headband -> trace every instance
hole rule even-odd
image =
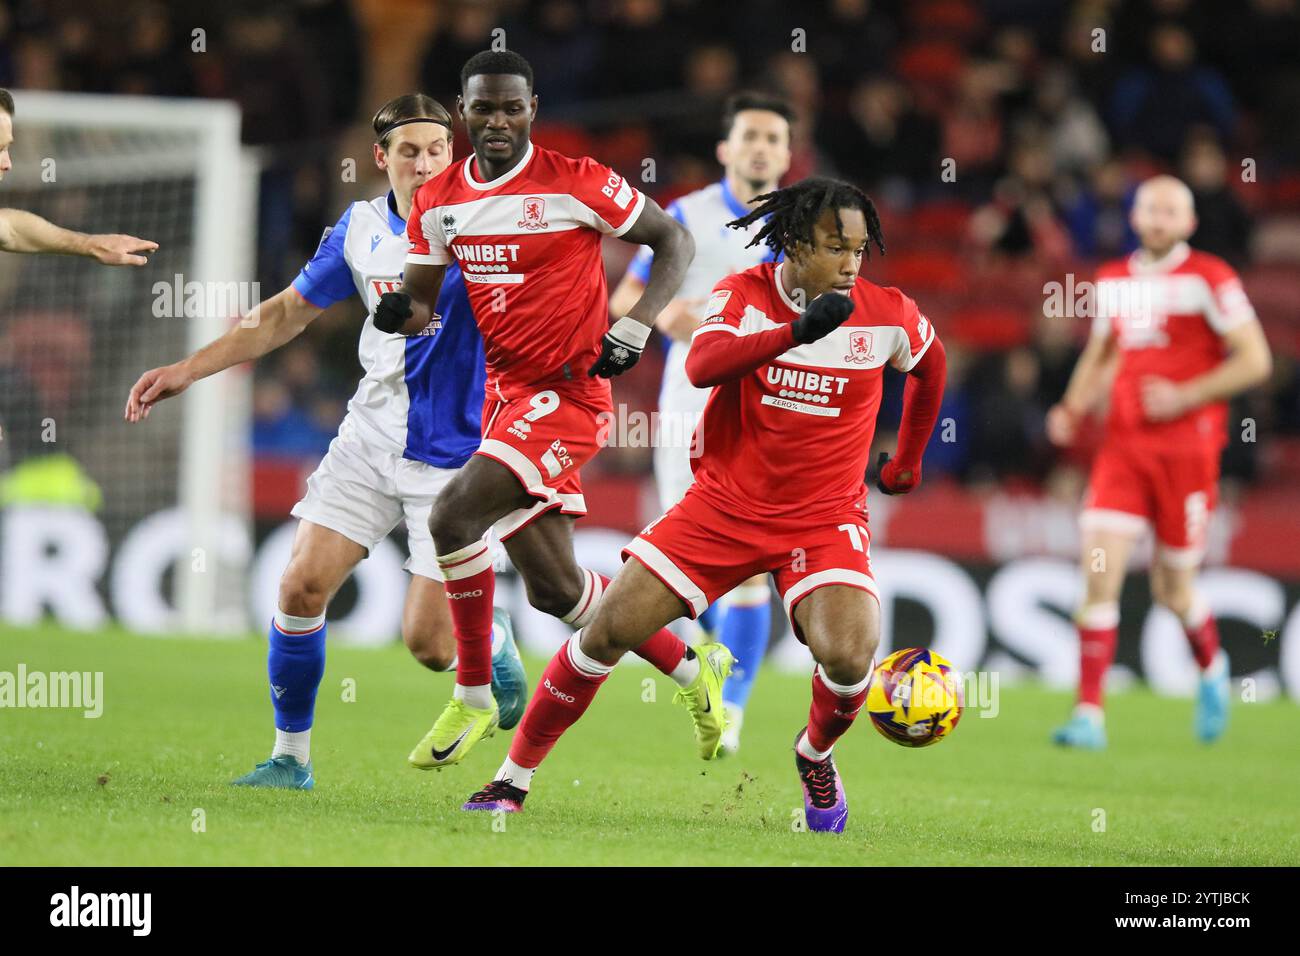
[[[451,127],[450,123],[440,119],[422,116],[409,118],[397,121],[390,124],[384,128],[376,135],[379,140],[383,139],[392,131],[401,126],[413,123],[422,122],[433,122],[444,126],[450,131]]]

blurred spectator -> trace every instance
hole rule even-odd
[[[998,109],[1002,72],[997,64],[981,63],[968,66],[960,77],[957,102],[944,118],[942,148],[944,160],[952,160],[959,192],[966,197],[985,195],[1001,163],[1003,143],[1003,118]]]
[[[1236,121],[1235,105],[1227,84],[1217,70],[1197,62],[1194,40],[1187,29],[1177,24],[1164,24],[1151,33],[1151,64],[1132,68],[1117,84],[1111,99],[1111,117],[1116,138],[1124,144],[1142,147],[1159,158],[1171,161],[1177,157],[1188,127],[1208,122],[1225,138],[1232,134]]]
[[[521,34],[516,48],[530,63],[534,71],[536,88],[544,99],[547,109],[575,106],[591,94],[599,61],[601,45],[594,29],[585,22],[582,8],[576,0],[544,0],[540,3],[526,5],[525,18],[518,31],[508,27],[506,35]]]
[[[1012,255],[1032,254],[1046,261],[1065,261],[1071,249],[1068,233],[1055,208],[1051,193],[1052,175],[1050,156],[1045,148],[1039,144],[1025,143],[1014,150],[1009,174],[997,183],[992,202],[977,210],[971,220],[972,234],[978,245],[995,252]]]
[[[1223,151],[1212,131],[1202,128],[1190,134],[1181,159],[1181,175],[1193,192],[1198,226],[1191,240],[1197,248],[1220,256],[1238,266],[1248,257],[1251,234],[1251,218],[1228,186],[1229,165]]]
[[[896,195],[910,183],[924,181],[939,182],[939,125],[916,111],[910,94],[905,85],[892,77],[882,75],[863,79],[853,88],[847,115],[833,117],[822,123],[818,131],[819,141],[840,174],[855,179],[866,188]]]
[[[1130,182],[1124,165],[1119,160],[1107,159],[1091,170],[1085,183],[1069,180],[1059,184],[1057,190],[1076,253],[1091,259],[1104,260],[1118,257],[1136,249],[1138,240],[1129,223],[1129,212],[1136,183]]]

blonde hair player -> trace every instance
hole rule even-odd
[[[182,393],[193,381],[260,357],[294,339],[329,306],[358,295],[366,310],[357,347],[364,373],[337,435],[292,512],[299,520],[290,561],[280,581],[278,608],[270,628],[268,670],[276,734],[271,756],[235,784],[309,790],[315,784],[309,749],[316,693],[323,674],[327,607],[355,566],[404,519],[411,556],[405,566],[411,576],[402,617],[402,637],[415,659],[432,671],[453,670],[458,662],[444,587],[427,521],[435,498],[477,447],[484,394],[484,352],[459,270],[450,273],[437,303],[437,313],[420,335],[400,342],[374,328],[372,313],[383,292],[400,286],[407,248],[406,227],[416,189],[451,165],[451,117],[433,97],[411,92],[386,103],[374,116],[374,162],[389,177],[389,191],[369,201],[353,203],[324,235],[316,253],[289,287],[256,307],[257,322],[241,322],[222,337],[180,362],[144,373],[132,389],[126,406],[127,421],[142,421],[155,403]],[[526,692],[525,677],[505,613],[496,609],[493,622],[492,692],[508,727],[521,717]]]

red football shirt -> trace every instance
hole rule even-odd
[[[408,263],[440,265],[455,258],[460,265],[476,320],[485,342],[488,396],[509,400],[528,394],[539,385],[568,380],[581,389],[609,393],[608,380],[587,378],[587,371],[600,354],[602,337],[609,327],[606,283],[601,252],[601,235],[621,236],[634,225],[644,206],[644,196],[616,172],[590,158],[574,159],[530,143],[519,165],[491,182],[480,181],[474,155],[455,163],[417,190],[408,222]]]
[[[1224,359],[1223,334],[1257,318],[1235,271],[1220,258],[1180,243],[1160,260],[1145,263],[1139,253],[1103,264],[1098,270],[1095,293],[1096,307],[1092,335],[1116,335],[1120,356],[1107,422],[1107,440],[1138,444],[1150,450],[1199,450],[1216,454],[1226,441],[1227,402],[1210,403],[1168,422],[1148,422],[1142,410],[1141,385],[1148,376],[1181,382],[1207,373]]]
[[[692,461],[697,492],[722,510],[754,518],[797,517],[815,521],[863,509],[866,497],[865,476],[881,395],[885,364],[905,372],[913,368],[934,341],[935,331],[914,301],[895,288],[882,288],[859,276],[851,292],[856,309],[843,325],[815,343],[798,344],[738,379],[718,385],[711,391],[699,427],[699,455]],[[789,324],[803,311],[780,284],[785,263],[766,263],[724,278],[717,284],[694,337],[754,334]]]

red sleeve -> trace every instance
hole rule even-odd
[[[796,346],[791,323],[777,328],[738,337],[715,334],[693,339],[686,360],[687,376],[693,385],[700,388],[710,387],[739,378]]]
[[[895,295],[898,312],[896,324],[901,330],[902,334],[896,337],[896,346],[889,359],[891,366],[900,371],[909,372],[926,351],[934,337],[934,328],[925,315],[920,312],[916,302],[895,288],[884,289],[884,292]]]
[[[1216,257],[1203,254],[1198,257],[1198,270],[1208,286],[1208,300],[1204,307],[1204,315],[1207,322],[1214,331],[1221,336],[1237,327],[1257,320],[1256,314],[1244,290],[1241,280],[1233,268],[1226,262]]]
[[[450,255],[441,226],[437,221],[436,210],[430,212],[432,180],[415,191],[407,224],[408,250],[406,262],[416,264],[443,265],[450,261]]]
[[[946,378],[946,354],[941,342],[931,329],[929,346],[909,372],[905,388],[903,408],[895,459],[899,470],[919,470],[923,454],[939,414]]]
[[[793,329],[790,324],[767,330],[745,334],[741,325],[746,306],[744,281],[736,276],[727,276],[718,283],[706,305],[703,320],[693,335],[685,366],[688,379],[697,387],[706,388],[736,379],[794,347]]]
[[[645,197],[622,176],[608,167],[589,157],[577,161],[568,187],[576,204],[575,218],[601,233],[618,237],[632,228],[644,207]]]

